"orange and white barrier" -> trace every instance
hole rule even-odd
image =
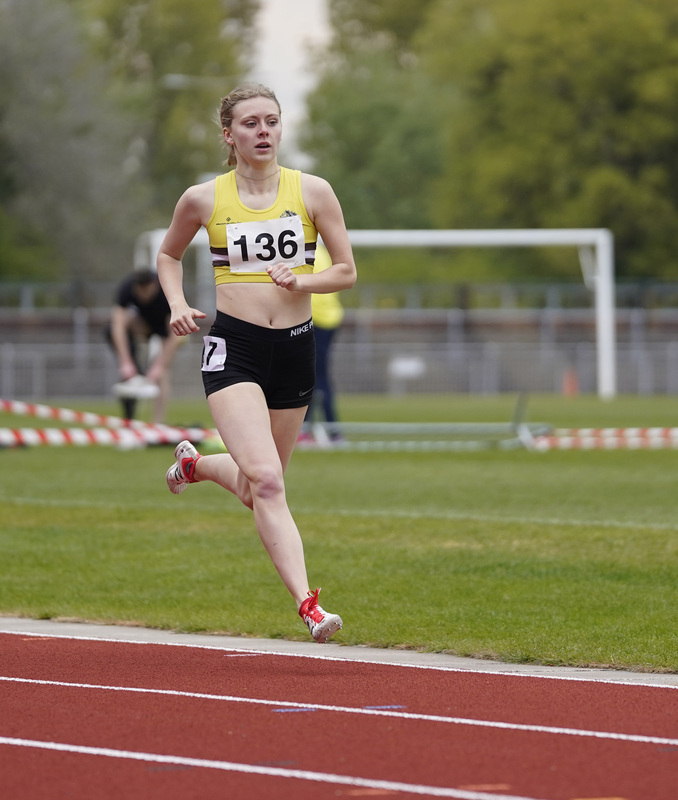
[[[553,449],[566,450],[581,450],[604,449],[608,450],[625,449],[667,449],[678,448],[678,428],[601,428],[557,429],[552,435],[535,437],[533,446],[535,450],[544,451]]]
[[[147,445],[176,444],[186,438],[195,443],[220,441],[217,430],[198,427],[188,428],[153,424],[145,422],[19,401],[0,399],[0,412],[60,421],[88,427],[51,428],[0,428],[0,447],[9,447],[42,445],[61,446],[113,445],[122,448],[132,448]],[[535,451],[566,450],[670,449],[678,447],[678,428],[658,427],[630,428],[577,428],[557,429],[547,434],[535,434],[522,444]],[[385,449],[468,449],[473,442],[459,443],[437,440],[433,442],[353,442],[354,449],[369,449],[378,446]],[[408,426],[382,424],[380,429],[388,426],[390,433]],[[343,450],[352,446],[347,443]]]
[[[54,419],[68,423],[77,423],[86,427],[58,428],[54,427],[36,428],[0,428],[0,447],[34,446],[38,445],[67,446],[111,445],[123,448],[139,447],[146,445],[176,444],[186,438],[196,443],[218,435],[215,430],[196,427],[188,428],[153,424],[136,420],[126,420],[122,418],[18,401],[0,399],[0,411],[17,415],[32,416],[44,419]]]
[[[616,439],[621,438],[634,439],[638,438],[649,439],[674,440],[678,441],[678,428],[660,427],[631,427],[627,428],[589,428],[567,429],[556,429],[555,435],[564,436],[608,438]]]
[[[0,399],[0,412],[4,412],[22,416],[31,416],[46,419],[54,419],[69,423],[78,423],[86,425],[100,425],[111,428],[126,427],[145,427],[148,423],[137,421],[131,421],[118,417],[101,415],[88,412],[84,412],[21,401]]]

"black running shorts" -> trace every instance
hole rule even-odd
[[[297,408],[309,405],[312,398],[315,381],[315,344],[312,320],[287,329],[271,329],[258,326],[217,311],[216,317],[208,335],[204,337],[201,369],[206,396],[237,383],[252,382],[262,387],[269,409]]]

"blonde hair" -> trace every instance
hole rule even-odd
[[[278,113],[281,114],[280,104],[272,90],[265,86],[258,83],[249,82],[241,85],[230,92],[227,96],[222,99],[218,112],[218,119],[221,129],[231,128],[233,121],[233,113],[236,105],[242,101],[258,97],[265,97],[275,102],[278,108]],[[238,163],[233,145],[227,145],[229,155],[225,165],[229,166],[234,166]]]

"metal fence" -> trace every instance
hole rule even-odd
[[[596,353],[594,344],[587,341],[555,344],[490,341],[480,343],[372,342],[339,340],[333,349],[332,368],[338,393],[441,393],[452,392],[487,395],[508,392],[553,393],[596,393]],[[83,342],[78,344],[58,343],[40,345],[7,343],[0,344],[0,398],[39,401],[45,398],[112,397],[112,385],[118,380],[115,360],[109,348],[103,343]],[[678,394],[678,341],[635,345],[619,345],[617,352],[618,388],[620,394]],[[201,341],[189,340],[178,352],[172,372],[172,392],[175,397],[203,397],[199,371]]]

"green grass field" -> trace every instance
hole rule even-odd
[[[547,452],[486,450],[466,453],[392,453],[296,452],[288,473],[288,498],[304,538],[310,582],[323,587],[322,604],[343,615],[345,626],[335,640],[340,643],[413,648],[516,662],[602,666],[643,670],[678,671],[678,521],[676,517],[678,450],[638,451]],[[305,640],[309,637],[260,543],[249,512],[215,485],[198,484],[178,498],[168,493],[163,474],[174,459],[169,446],[127,451],[105,447],[39,447],[1,450],[0,614],[130,623],[153,627]],[[677,426],[678,414],[675,399],[623,397],[608,404],[593,397],[530,397],[527,418],[559,427]],[[341,415],[347,421],[509,421],[515,397],[341,397]],[[178,424],[210,424],[203,402],[175,403],[169,421]],[[109,414],[118,413],[113,403],[58,404]],[[0,427],[34,426],[36,420],[0,415]]]

